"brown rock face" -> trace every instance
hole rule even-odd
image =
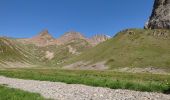
[[[38,46],[46,46],[55,44],[55,40],[56,41],[49,33],[48,30],[45,30],[41,32],[36,36],[31,38],[23,39],[19,39],[18,41],[23,43],[26,44],[34,44]]]
[[[36,36],[30,39],[29,41],[39,46],[43,46],[52,45],[54,43],[55,39],[49,34],[48,30],[45,30],[41,32]]]
[[[110,36],[102,35],[95,35],[95,36],[89,39],[88,40],[90,44],[95,45],[96,45],[107,40],[111,38]]]
[[[54,38],[49,34],[48,30],[45,30],[41,32],[36,36],[31,39],[34,40],[48,40],[46,41],[50,40],[53,40]]]
[[[170,0],[155,0],[153,8],[152,15],[150,17],[149,21],[146,23],[145,28],[150,29],[170,29]]]
[[[43,30],[45,31],[40,32],[38,36],[35,38],[39,38],[48,40],[55,39],[49,34],[48,30]]]

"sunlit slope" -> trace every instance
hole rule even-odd
[[[25,48],[20,45],[16,43],[16,41],[12,39],[4,38],[0,37],[0,62],[1,66],[4,65],[2,66],[6,65],[7,67],[11,65],[12,66],[14,67],[16,64],[16,67],[21,65],[21,63],[24,64],[31,64],[34,63],[30,61],[33,61],[34,57],[35,56],[33,56],[26,51]]]
[[[70,61],[71,63],[81,61],[96,63],[94,62],[106,61],[106,64],[110,66],[110,68],[121,67],[159,67],[166,68],[170,67],[170,30],[153,30],[133,29],[128,29],[130,30],[125,30],[119,33],[114,37],[111,39],[107,41],[102,43],[78,56]]]
[[[91,45],[87,42],[81,39],[77,39],[73,41],[70,41],[69,43],[62,45],[54,45],[43,47],[39,47],[39,49],[36,49],[40,52],[42,53],[38,55],[42,57],[39,58],[43,58],[41,60],[42,64],[43,62],[45,66],[51,66],[55,67],[59,66],[60,68],[60,65],[65,63],[66,61],[67,63],[67,60],[71,59],[75,56],[79,55],[83,52],[89,49],[90,47],[91,49]],[[48,51],[51,52],[53,56],[51,59],[49,59],[44,56],[46,56],[46,52]]]
[[[24,44],[17,41],[15,40],[17,39],[4,38],[0,38],[0,65],[4,65],[8,67],[10,63],[10,65],[15,67],[20,66],[20,65],[24,67],[26,65],[22,65],[19,63],[29,64],[31,64],[26,66],[30,67],[33,65],[47,67],[54,66],[52,67],[57,67],[58,64],[62,64],[69,59],[70,59],[76,55],[78,55],[82,52],[90,48],[91,46],[88,42],[81,39],[79,39],[73,40],[66,44],[60,45],[52,45],[41,47],[37,46],[33,44]]]
[[[26,57],[23,56],[22,51],[22,50],[13,43],[11,43],[13,42],[5,38],[0,38],[0,60],[4,60],[5,61],[6,60],[11,61],[20,60],[24,60]]]

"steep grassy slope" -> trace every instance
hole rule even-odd
[[[102,61],[106,61],[106,64],[110,66],[110,68],[123,67],[152,67],[150,66],[155,67],[170,68],[170,30],[152,30],[134,29],[130,29],[121,32],[111,39],[103,43],[102,43],[91,49],[71,60],[70,62],[85,61],[89,61],[93,63]]]
[[[4,38],[0,37],[0,65],[1,65],[0,67],[31,67],[31,65],[36,65],[41,64],[41,63],[40,59],[39,54],[41,54],[35,51],[34,50],[30,45],[24,45],[20,43],[18,43],[15,39],[9,38]]]
[[[10,62],[17,62],[15,61],[22,62],[27,62],[28,59],[27,56],[22,49],[23,48],[21,48],[14,43],[14,41],[4,38],[0,38],[0,61],[1,63]]]
[[[42,52],[44,53],[40,55],[42,55],[47,51],[48,51],[52,52],[54,57],[52,59],[48,59],[46,58],[42,59],[42,60],[46,66],[59,66],[57,65],[65,63],[68,59],[72,59],[75,56],[80,54],[84,51],[85,51],[91,47],[86,41],[80,39],[76,39],[78,40],[70,41],[69,43],[62,45],[58,46],[56,45],[44,47],[40,47],[42,48],[39,50],[43,50]],[[72,49],[74,50],[69,50]]]
[[[53,45],[42,47],[37,46],[32,44],[29,45],[25,44],[27,45],[22,44],[22,48],[23,46],[25,50],[26,51],[33,55],[34,57],[35,55],[37,59],[33,59],[33,61],[37,61],[38,62],[37,64],[41,66],[49,66],[47,67],[54,66],[58,66],[56,65],[64,63],[66,60],[70,59],[76,55],[88,49],[90,46],[86,41],[79,39],[75,39],[77,40],[69,41],[71,42],[66,44],[60,45]],[[70,52],[69,47],[74,48],[75,52],[75,53]],[[48,55],[45,53],[50,52],[52,57],[50,58],[45,56]]]

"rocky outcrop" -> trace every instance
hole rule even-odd
[[[152,13],[148,22],[146,23],[145,28],[150,29],[170,29],[170,0],[155,0]]]
[[[111,38],[110,36],[104,35],[96,35],[92,37],[93,38],[88,39],[88,42],[93,45],[96,45],[107,40]]]

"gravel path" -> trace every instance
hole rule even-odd
[[[170,95],[167,95],[159,93],[140,92],[136,91],[127,90],[115,89],[111,89],[99,87],[94,87],[76,84],[68,84],[57,82],[40,81],[30,80],[17,79],[13,78],[9,78],[2,76],[0,76],[0,84],[7,84],[9,87],[21,89],[26,91],[39,93],[46,98],[49,98],[57,100],[170,100]]]

